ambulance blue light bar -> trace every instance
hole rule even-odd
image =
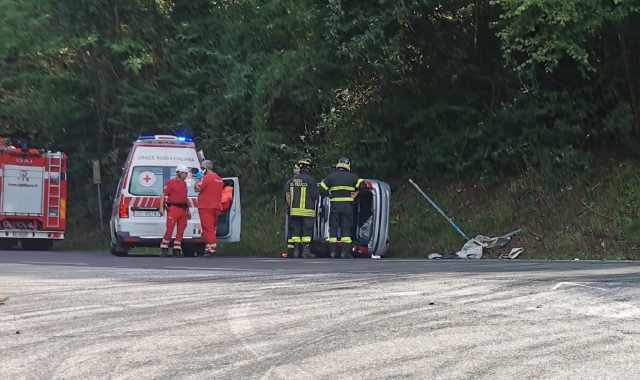
[[[161,135],[141,135],[138,137],[138,141],[168,141],[189,142],[193,142],[193,139],[183,136]]]

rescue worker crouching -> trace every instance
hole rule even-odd
[[[166,208],[167,212],[166,230],[160,246],[161,250],[161,257],[167,257],[170,240],[174,230],[177,226],[176,236],[174,242],[173,257],[182,257],[182,252],[181,243],[188,221],[191,217],[188,204],[188,191],[186,181],[189,171],[185,165],[178,165],[176,169],[176,177],[168,181],[164,187],[160,202],[160,215],[164,216]]]
[[[316,214],[315,204],[319,197],[319,190],[316,180],[308,173],[313,166],[311,159],[303,158],[295,166],[300,170],[290,180],[286,182],[284,189],[286,201],[289,207],[289,228],[290,234],[288,242],[293,244],[293,257],[300,258],[302,248],[302,258],[315,258],[310,249],[315,222]]]
[[[320,185],[323,192],[328,193],[330,200],[330,211],[329,222],[330,236],[329,241],[331,249],[331,258],[335,258],[337,254],[337,232],[339,227],[341,231],[341,236],[340,240],[342,244],[341,255],[342,258],[353,258],[351,254],[352,242],[351,232],[354,224],[354,218],[353,201],[358,196],[359,192],[367,189],[366,183],[355,174],[351,172],[351,163],[350,159],[342,156],[336,165],[336,170],[328,174],[322,181]]]
[[[205,242],[205,252],[204,257],[211,257],[217,251],[217,240],[216,231],[218,218],[221,211],[221,202],[224,183],[220,176],[213,171],[213,163],[209,160],[204,160],[201,165],[201,172],[199,172],[197,177],[199,180],[194,187],[195,192],[198,193],[198,209]]]

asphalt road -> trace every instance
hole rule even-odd
[[[346,260],[325,260],[198,258],[119,258],[97,253],[62,253],[0,252],[0,292],[11,297],[0,309],[0,379],[368,379],[638,379],[640,319],[639,263],[494,261]]]

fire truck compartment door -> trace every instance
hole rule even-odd
[[[43,215],[44,175],[44,167],[23,166],[13,165],[5,165],[3,172],[2,207],[2,213],[6,215],[35,215],[39,216]]]

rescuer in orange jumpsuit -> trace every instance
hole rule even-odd
[[[233,185],[225,185],[222,193],[221,206],[221,211],[223,212],[227,211],[230,207],[231,203],[233,199]]]
[[[176,236],[174,242],[173,257],[182,257],[182,252],[181,243],[187,224],[187,220],[191,218],[188,202],[188,191],[186,181],[189,171],[185,165],[179,165],[176,169],[176,177],[168,181],[165,186],[160,201],[160,215],[164,217],[165,211],[165,203],[168,211],[166,226],[167,227],[160,246],[161,250],[161,257],[167,257],[170,240],[174,230],[177,226]],[[164,199],[168,197],[166,204]]]

